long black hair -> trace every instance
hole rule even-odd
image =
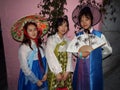
[[[31,41],[29,37],[24,33],[24,37],[22,43],[23,44],[29,45],[32,50],[31,44]],[[34,22],[28,22],[24,25],[23,30],[26,30],[23,32],[27,32],[27,29],[29,25],[34,25],[37,29],[37,24]],[[38,37],[38,46],[41,47],[42,41],[40,37]],[[39,30],[38,32],[38,36],[40,34]]]

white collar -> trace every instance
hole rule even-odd
[[[93,27],[90,28],[90,33],[92,33],[93,29]],[[84,29],[82,29],[82,30],[85,34]]]
[[[65,35],[64,34],[63,38],[60,38],[60,37],[56,32],[55,37],[59,38],[58,39],[58,40],[62,40],[61,41],[65,39]]]

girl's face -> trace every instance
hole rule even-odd
[[[67,23],[65,22],[63,22],[61,26],[58,26],[58,34],[63,36],[67,31],[68,30]]]
[[[37,29],[34,25],[30,24],[32,25],[28,25],[27,30],[27,34],[28,32],[29,37],[35,39],[37,37],[37,33],[38,33]]]
[[[91,19],[90,18],[85,16],[84,14],[81,18],[81,19],[80,23],[82,28],[85,29],[89,29],[91,26]]]

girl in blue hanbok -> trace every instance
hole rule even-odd
[[[21,45],[19,49],[19,53],[18,55],[20,63],[20,69],[21,67],[19,78],[18,86],[18,90],[48,90],[47,87],[47,80],[46,82],[47,74],[47,68],[46,59],[44,55],[43,47],[41,46],[41,42],[40,38],[37,37],[39,37],[39,33],[37,28],[37,24],[33,22],[28,22],[24,25],[23,29],[24,27],[24,37]]]
[[[20,73],[18,85],[18,90],[48,90],[47,87],[47,80],[46,82],[47,74],[47,69],[46,58],[45,58],[43,49],[41,45],[41,41],[38,37],[39,33],[37,27],[38,26],[34,23],[32,22],[28,22],[24,25],[23,29],[24,27],[24,38],[21,45],[19,49],[19,53],[18,55],[20,63],[20,69],[21,67]]]
[[[12,36],[14,40],[21,42],[21,44],[19,48],[18,55],[19,60],[20,64],[20,73],[18,83],[18,90],[48,90],[48,84],[46,78],[47,80],[47,66],[46,57],[44,55],[44,50],[41,38],[42,34],[43,36],[43,31],[48,30],[48,24],[45,18],[42,17],[38,15],[29,15],[31,16],[27,16],[23,18],[22,18],[19,20],[12,26],[11,31]]]
[[[95,30],[92,26],[98,23],[100,19],[101,15],[98,9],[95,7],[91,5],[85,5],[81,7],[77,7],[74,11],[73,16],[74,16],[73,21],[81,27],[81,31],[77,33],[75,37],[79,37],[81,35],[85,36],[86,35],[91,34],[96,36],[102,39],[105,43],[106,44],[102,46],[93,50],[92,46],[91,45],[87,45],[83,46],[78,50],[77,59],[75,70],[73,76],[73,83],[72,81],[73,90],[103,90],[103,79],[102,62],[102,58],[106,57],[106,56],[111,54],[112,53],[112,49],[105,37],[100,31]]]

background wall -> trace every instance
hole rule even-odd
[[[2,3],[0,3],[1,4],[0,6],[1,10],[0,12],[2,28],[3,41],[4,41],[5,54],[7,70],[8,84],[8,90],[17,90],[17,84],[19,73],[19,66],[18,55],[17,55],[18,53],[19,43],[14,41],[11,36],[10,29],[13,24],[19,19],[24,16],[34,14],[40,11],[39,10],[37,7],[38,2],[39,4],[39,0],[1,0]]]
[[[112,4],[116,9],[116,12],[112,15],[108,14],[107,17],[109,17],[108,19],[104,19],[104,21],[105,25],[102,24],[102,30],[101,28],[102,32],[103,32],[110,43],[112,47],[113,51],[112,56],[104,60],[103,59],[103,64],[104,72],[108,72],[110,71],[111,73],[112,69],[113,69],[117,67],[118,66],[120,66],[120,42],[119,44],[120,40],[120,17],[119,19],[120,15],[120,6],[119,8],[120,4],[120,1],[118,0],[111,0],[113,1]],[[110,17],[116,17],[116,22],[114,22],[110,20]],[[108,8],[107,10],[108,12],[113,8]]]
[[[10,33],[10,29],[11,27],[16,21],[17,20],[24,16],[28,15],[35,14],[39,13],[39,9],[37,8],[37,4],[41,1],[39,0],[0,0],[0,15],[2,26],[2,32],[4,44],[5,52],[6,64],[7,68],[8,86],[8,90],[17,90],[17,84],[19,73],[19,68],[18,53],[19,43],[15,42],[12,38]],[[74,34],[74,26],[73,22],[71,18],[73,9],[79,4],[78,1],[80,0],[74,0],[74,3],[73,0],[67,0],[68,2],[66,7],[68,10],[68,12],[65,12],[68,16],[70,24],[70,31],[67,36],[71,39],[73,38]],[[117,45],[118,44],[116,39],[120,38],[119,37],[119,33],[115,32],[117,36],[114,36],[112,31],[105,31],[105,33],[107,36],[107,37],[114,48],[118,46]],[[113,57],[108,58],[103,62],[104,72],[106,72],[111,68],[107,68],[113,65],[110,64],[113,63],[113,59],[114,61],[114,65],[116,65],[115,61],[116,62],[114,59],[119,59],[115,57],[117,56],[113,56]],[[99,23],[98,25],[95,26],[95,28],[99,29],[101,27]],[[117,55],[115,53],[119,53],[120,52],[115,52],[113,55]],[[112,35],[112,38],[109,36]],[[114,43],[117,44],[114,46]],[[99,0],[97,1],[101,1],[103,0]],[[118,30],[118,28],[115,29]],[[118,56],[119,58],[119,55],[117,54]],[[110,23],[108,26],[109,27]],[[112,63],[107,63],[110,62]],[[117,49],[115,50],[117,51]]]

